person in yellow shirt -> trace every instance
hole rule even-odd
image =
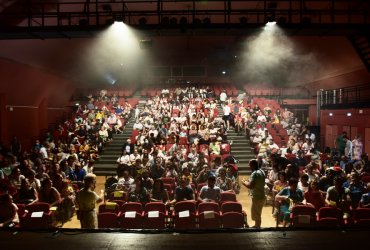
[[[87,174],[84,179],[84,186],[78,193],[76,197],[76,202],[78,209],[78,218],[81,224],[81,228],[85,228],[94,229],[98,227],[97,218],[97,214],[95,208],[96,204],[102,202],[104,197],[104,192],[105,191],[101,190],[100,196],[94,191],[96,183],[96,176],[93,174]]]

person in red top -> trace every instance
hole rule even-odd
[[[325,199],[324,194],[323,192],[319,190],[317,180],[310,181],[308,191],[304,193],[304,196],[306,203],[311,204],[315,207],[317,211],[322,207],[326,206],[325,205]]]

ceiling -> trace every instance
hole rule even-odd
[[[253,37],[264,27],[266,20],[273,17],[277,20],[287,36],[297,37],[296,44],[308,51],[319,55],[321,61],[325,62],[326,74],[339,74],[363,67],[355,52],[343,37],[370,32],[370,1],[360,0],[305,0],[255,1],[246,0],[232,1],[218,0],[212,1],[172,0],[155,1],[151,0],[130,0],[126,1],[112,0],[100,1],[90,0],[89,4],[82,0],[0,0],[0,57],[9,60],[45,70],[79,82],[90,81],[84,74],[87,68],[90,49],[101,33],[109,27],[111,20],[122,17],[126,23],[143,33],[146,38],[153,40],[153,47],[150,52],[156,59],[156,64],[172,64],[180,60],[184,64],[218,64],[218,57],[233,56],[236,48],[247,37]],[[333,44],[343,47],[343,56],[331,50]],[[164,23],[165,17],[177,19],[177,24]],[[187,24],[179,24],[181,17],[187,17]],[[323,56],[319,49],[326,49],[328,55]],[[138,22],[143,16],[147,20],[146,24]],[[204,18],[210,18],[210,23],[204,23]],[[247,18],[245,22],[240,22],[243,17]],[[333,37],[333,39],[322,39],[326,37]],[[201,23],[194,23],[197,18]],[[334,62],[328,61],[329,56]]]
[[[370,1],[360,0],[281,0],[277,1],[225,0],[204,1],[186,0],[129,0],[125,1],[115,0],[32,0],[28,1],[14,0],[0,0],[0,39],[33,39],[89,37],[104,29],[114,20],[119,19],[136,28],[145,31],[150,35],[155,35],[159,32],[166,35],[181,35],[189,33],[203,35],[247,34],[264,25],[268,20],[276,20],[286,29],[289,34],[298,35],[350,35],[360,32],[368,32],[370,23]]]

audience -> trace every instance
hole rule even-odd
[[[352,208],[369,206],[368,192],[370,187],[360,180],[365,176],[370,175],[370,164],[366,155],[362,152],[363,146],[359,135],[351,142],[344,131],[336,140],[336,149],[320,152],[316,134],[298,120],[290,110],[281,107],[276,101],[253,97],[245,93],[236,97],[229,96],[223,88],[218,95],[209,87],[180,87],[171,89],[164,89],[146,100],[141,110],[133,103],[114,95],[110,96],[104,89],[96,95],[89,95],[89,101],[77,107],[71,119],[57,125],[55,131],[49,131],[36,140],[29,152],[23,148],[14,136],[8,150],[3,149],[0,154],[0,191],[14,195],[15,202],[21,204],[29,204],[39,201],[45,201],[52,205],[62,206],[63,202],[68,211],[66,217],[69,218],[74,208],[74,187],[77,192],[86,174],[94,172],[94,162],[98,160],[104,146],[112,140],[114,133],[122,133],[126,122],[133,112],[135,119],[132,135],[122,144],[122,155],[117,155],[118,173],[115,189],[128,193],[127,200],[140,202],[159,201],[172,205],[181,200],[218,201],[221,192],[238,192],[238,173],[236,164],[228,161],[230,153],[225,146],[231,144],[226,133],[233,128],[240,135],[246,135],[255,151],[261,169],[266,171],[268,178],[266,183],[270,190],[276,194],[276,201],[281,202],[280,209],[284,214],[284,220],[287,224],[290,204],[303,202],[312,204],[317,210],[326,205],[340,208],[349,216]],[[164,178],[173,178],[174,192],[166,189],[163,182]],[[223,109],[223,116],[219,118],[217,104]],[[202,187],[196,195],[197,186],[207,182],[209,184]],[[174,199],[170,201],[170,192],[174,193]]]

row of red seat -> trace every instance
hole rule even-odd
[[[236,87],[234,86],[220,86],[214,85],[216,86],[211,86],[213,90],[215,95],[218,96],[221,94],[221,91],[225,90],[226,94],[229,96],[236,96],[238,95],[238,91]],[[144,96],[148,96],[152,97],[156,96],[160,96],[162,92],[162,88],[148,87],[141,91],[141,95]],[[173,88],[168,88],[170,92],[173,92],[174,91],[176,87],[171,87]]]
[[[135,92],[137,88],[137,85],[135,84],[130,85],[132,86],[128,86],[123,89],[122,88],[114,87],[113,87],[106,89],[107,93],[105,94],[108,96],[113,96],[114,94],[119,97],[131,97]],[[87,89],[84,91],[85,96],[92,94],[95,96],[100,96],[101,89],[98,90],[94,89]]]
[[[281,88],[271,87],[262,87],[257,88],[252,86],[256,86],[256,83],[252,84],[247,84],[243,86],[243,88],[246,92],[252,96],[282,96],[280,95],[289,96],[298,96],[303,94],[304,93],[309,94],[309,92],[307,89],[292,87]],[[260,85],[262,84],[257,84]]]
[[[245,225],[246,215],[242,210],[241,204],[237,202],[226,202],[222,204],[220,208],[218,203],[200,203],[197,208],[195,201],[182,201],[175,204],[172,212],[168,213],[166,206],[160,202],[151,202],[144,205],[140,203],[134,202],[125,203],[119,209],[119,205],[114,203],[103,204],[99,207],[98,220],[98,224],[99,228],[114,228],[137,229],[143,228],[150,229],[163,229],[168,227],[172,227],[176,229],[194,229],[199,228],[203,229],[220,228],[243,228]]]
[[[291,222],[291,226],[296,227],[325,227],[348,226],[363,226],[370,227],[370,208],[359,208],[352,210],[352,215],[348,218],[343,218],[343,211],[337,208],[329,207],[323,207],[319,209],[318,214],[314,206],[304,205],[298,205],[293,207],[290,216]]]

